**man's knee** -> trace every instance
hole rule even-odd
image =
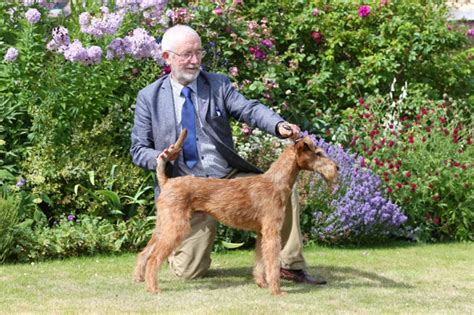
[[[170,269],[174,275],[180,278],[188,280],[197,278],[201,277],[205,275],[209,269],[211,264],[211,259],[208,257],[204,257],[199,261],[190,256],[183,252],[176,254],[169,259],[169,265]]]

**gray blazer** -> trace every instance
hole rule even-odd
[[[200,111],[201,119],[207,121],[211,129],[206,131],[222,156],[226,159],[230,166],[244,172],[262,173],[259,168],[240,157],[235,151],[229,119],[232,117],[276,136],[276,125],[285,119],[280,116],[256,100],[248,100],[235,90],[228,78],[223,75],[201,71],[197,81],[198,96],[202,105]],[[156,167],[156,157],[171,144],[176,142],[179,131],[179,127],[176,121],[172,91],[169,74],[144,88],[138,93],[133,126],[131,136],[131,147],[130,151],[133,163],[145,169],[154,171]],[[172,164],[168,163],[167,174],[171,177],[180,176]],[[155,188],[155,195],[159,195],[159,187]]]

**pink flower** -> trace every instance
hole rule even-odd
[[[235,67],[231,67],[229,70],[230,75],[235,77],[236,76],[238,75],[238,68],[234,66]]]
[[[244,135],[248,136],[252,134],[252,129],[245,123],[242,124],[242,128],[241,130]]]
[[[361,17],[365,17],[369,15],[371,11],[371,10],[370,6],[366,5],[363,5],[359,7],[358,11],[358,15]]]
[[[406,172],[405,173],[405,177],[410,178],[411,177],[411,173],[412,172],[408,171]]]
[[[314,16],[318,16],[319,15],[319,11],[316,7],[312,12],[313,17]]]
[[[468,29],[466,35],[467,38],[470,38],[474,36],[474,29]]]
[[[434,224],[437,225],[439,224],[439,217],[437,216],[436,215],[433,221]]]
[[[214,9],[213,13],[214,11],[214,15],[215,14],[219,16],[223,14],[223,11],[221,7],[216,7],[218,8]]]

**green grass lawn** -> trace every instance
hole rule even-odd
[[[160,274],[162,293],[158,295],[148,294],[143,283],[132,283],[131,277],[136,255],[89,257],[30,264],[0,266],[0,314],[21,313],[140,313],[251,314],[375,313],[430,314],[436,313],[451,314],[474,314],[474,243],[454,243],[452,244],[422,245],[401,244],[387,247],[348,249],[312,247],[304,249],[311,273],[325,277],[329,282],[327,286],[315,287],[282,281],[282,287],[289,294],[282,297],[271,296],[268,290],[258,288],[253,282],[251,275],[254,254],[250,251],[234,251],[229,253],[214,255],[212,269],[208,277],[192,281],[178,280],[164,267]]]

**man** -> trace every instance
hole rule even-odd
[[[170,75],[164,76],[142,90],[138,94],[133,128],[131,136],[132,142],[130,150],[134,164],[151,171],[155,170],[157,156],[175,142],[182,127],[188,128],[188,134],[182,151],[173,162],[168,164],[166,170],[169,177],[188,175],[222,178],[229,177],[238,172],[237,176],[246,176],[261,172],[258,168],[244,160],[235,152],[229,120],[231,117],[257,127],[279,137],[296,139],[301,131],[298,126],[288,123],[276,113],[254,100],[248,100],[235,90],[226,76],[210,73],[199,70],[204,53],[199,35],[192,28],[182,25],[176,25],[166,31],[162,39],[162,56],[171,69]],[[210,257],[216,230],[216,222],[214,218],[202,213],[195,213],[191,220],[192,231],[183,242],[182,246],[169,257],[170,268],[177,276],[190,279],[204,275],[211,265]],[[282,231],[281,274],[283,279],[312,284],[325,284],[325,280],[313,278],[304,271],[305,263],[302,253],[302,244],[299,220],[299,207],[296,193],[293,194],[286,211],[286,216]],[[155,190],[155,198],[159,196],[160,190],[157,184]]]

